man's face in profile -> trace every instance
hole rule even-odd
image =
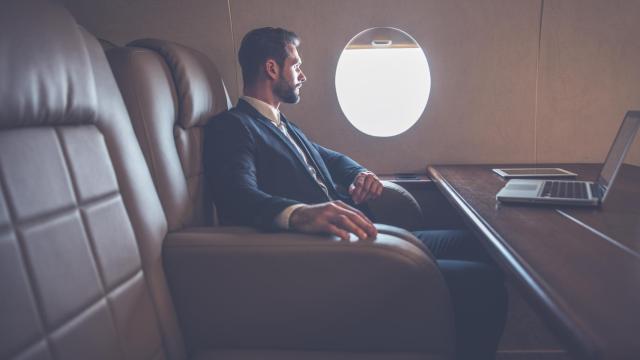
[[[293,104],[299,102],[300,98],[299,92],[302,83],[307,79],[301,69],[301,65],[302,61],[295,46],[289,43],[286,48],[288,55],[284,62],[284,63],[280,70],[280,77],[273,87],[274,94],[278,96],[282,102]]]

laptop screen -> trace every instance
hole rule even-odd
[[[596,182],[602,191],[602,200],[603,200],[619,169],[629,148],[633,141],[640,126],[640,111],[629,111],[626,115],[604,163],[600,174]]]

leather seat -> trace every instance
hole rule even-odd
[[[398,358],[400,353],[413,358],[447,357],[451,350],[451,318],[447,293],[433,260],[412,235],[399,228],[378,225],[380,235],[377,241],[353,244],[326,237],[295,234],[258,234],[255,230],[239,228],[205,228],[207,216],[193,215],[204,212],[198,200],[202,198],[202,128],[209,118],[230,106],[223,82],[213,63],[202,53],[178,44],[154,39],[135,40],[126,47],[108,49],[107,54],[150,167],[170,224],[168,240],[165,246],[165,265],[189,348],[196,352],[209,348],[232,358],[252,358],[258,354],[260,359],[345,357],[348,353],[357,358],[379,352],[376,357]],[[394,257],[407,255],[428,267],[416,272],[406,263],[393,270],[382,264]],[[218,285],[206,289],[190,280],[202,275]],[[369,303],[371,307],[361,312],[361,303]],[[370,276],[376,273],[377,282],[373,286]],[[423,286],[424,296],[414,291]],[[399,289],[394,289],[399,280],[404,285]],[[371,251],[380,253],[371,259]],[[385,293],[395,293],[391,299]],[[422,312],[424,317],[413,317]]]
[[[204,174],[202,160],[202,149],[203,127],[211,116],[228,109],[230,105],[225,86],[215,66],[209,62],[205,55],[180,45],[152,39],[134,41],[130,46],[108,49],[107,55],[130,113],[135,131],[141,145],[165,210],[170,231],[186,227],[215,225],[216,220],[209,203],[205,206],[203,190]]]
[[[325,237],[291,234],[258,234],[249,229],[184,226],[198,217],[183,215],[171,225],[151,176],[111,69],[96,39],[79,27],[65,10],[50,2],[22,1],[3,5],[0,20],[0,159],[0,357],[4,359],[235,359],[306,358],[443,359],[452,355],[452,316],[446,288],[433,260],[417,246],[401,239],[402,230],[391,229],[373,242],[347,242]],[[159,106],[168,98],[157,97],[154,106]],[[156,76],[174,76],[169,71]]]
[[[79,27],[65,9],[47,1],[11,1],[2,4],[0,15],[0,181],[0,287],[0,359],[183,359],[186,355],[162,265],[161,249],[167,230],[164,214],[120,93],[102,49],[94,37]]]

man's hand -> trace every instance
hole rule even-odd
[[[373,224],[363,213],[341,201],[334,201],[313,205],[304,205],[294,210],[289,220],[289,224],[290,228],[303,232],[312,233],[328,233],[333,234],[345,240],[349,240],[349,233],[353,233],[361,239],[369,238],[374,239],[377,235],[377,230]]]
[[[381,182],[374,173],[367,171],[358,174],[349,188],[349,193],[354,203],[359,204],[377,198],[382,194],[383,186]]]

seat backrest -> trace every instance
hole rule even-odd
[[[183,359],[185,353],[161,263],[161,246],[167,231],[165,217],[116,83],[99,43],[78,25],[63,7],[48,1],[11,1],[3,4],[0,14],[0,206],[0,359],[46,359]]]
[[[203,199],[207,198],[203,188],[204,177],[202,159],[203,127],[212,116],[229,108],[230,102],[222,79],[217,69],[207,56],[193,49],[166,41],[151,39],[136,40],[125,47],[109,49],[107,55],[129,111],[134,128],[149,166],[165,212],[170,231],[188,227],[216,224],[212,204],[205,204]]]

